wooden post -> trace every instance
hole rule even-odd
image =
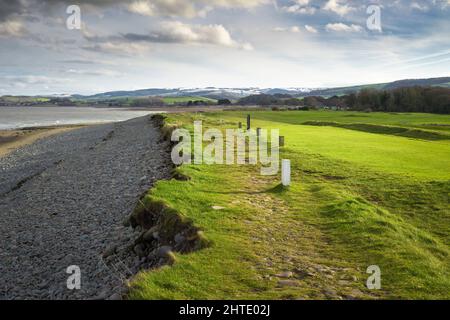
[[[261,128],[257,128],[256,132],[258,137],[261,135]]]
[[[283,159],[282,162],[282,185],[286,187],[291,185],[291,161],[286,159]]]
[[[239,122],[238,127],[240,129],[242,129],[242,122]]]
[[[249,115],[247,115],[247,130],[250,130],[251,128],[251,116]]]
[[[283,136],[279,136],[279,145],[280,147],[284,147],[285,145],[285,137]]]

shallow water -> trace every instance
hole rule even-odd
[[[122,109],[83,107],[0,107],[0,130],[14,129],[28,127],[36,127],[62,125],[87,124],[113,122],[123,121],[157,112],[151,111]]]

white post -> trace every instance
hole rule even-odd
[[[282,162],[282,185],[285,186],[290,186],[291,182],[291,161],[286,159],[283,159]]]

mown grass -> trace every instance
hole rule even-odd
[[[450,135],[434,131],[404,127],[391,126],[383,125],[378,125],[362,123],[353,123],[349,124],[333,122],[308,121],[302,124],[304,125],[317,126],[325,126],[341,128],[371,133],[392,135],[413,138],[427,140],[450,140]]]
[[[403,127],[409,128],[426,129],[433,131],[450,131],[450,117],[446,115],[411,113],[375,113],[353,112],[339,112],[317,111],[282,111],[280,112],[259,112],[252,114],[255,119],[265,120],[293,124],[302,124],[309,121],[324,122],[334,122],[342,124],[366,124]],[[236,113],[239,117],[243,117],[247,114],[245,112]]]
[[[348,119],[361,123],[363,117],[368,124],[384,124],[418,128],[425,123],[448,124],[450,117],[421,115],[357,114],[329,112],[311,113],[253,112],[253,127],[278,128],[286,138],[287,146],[281,149],[282,157],[292,160],[292,186],[286,189],[279,186],[279,176],[263,177],[255,166],[187,165],[180,167],[181,172],[191,177],[190,181],[161,181],[151,192],[151,198],[162,200],[195,223],[212,243],[209,248],[186,255],[177,255],[177,261],[173,266],[141,273],[133,282],[129,298],[140,299],[278,299],[403,298],[414,299],[449,298],[450,280],[449,262],[450,224],[449,196],[450,192],[450,141],[433,141],[357,131],[343,128],[297,125],[306,121],[329,121],[347,123]],[[207,127],[234,128],[238,121],[244,122],[244,114],[236,112],[189,115],[170,115],[167,122],[191,127],[193,119],[202,119]],[[382,291],[372,291],[365,288],[366,267],[377,264],[382,269]],[[280,273],[288,271],[293,272],[289,283],[283,283]],[[212,206],[221,206],[223,210],[214,210]]]

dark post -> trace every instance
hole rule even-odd
[[[238,127],[240,129],[242,129],[242,122],[239,122]]]
[[[247,130],[250,130],[251,128],[251,119],[250,115],[247,115]]]
[[[279,136],[279,145],[280,147],[284,147],[285,145],[285,137],[283,136]]]
[[[257,136],[259,137],[261,134],[261,128],[257,128]]]

